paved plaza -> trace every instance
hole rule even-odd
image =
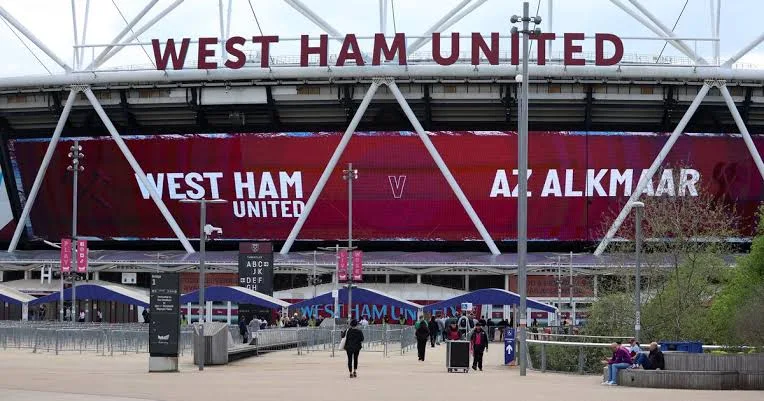
[[[34,354],[26,350],[0,351],[0,401],[166,401],[276,399],[283,400],[304,399],[342,401],[346,400],[381,401],[433,400],[440,399],[459,400],[492,397],[508,397],[526,401],[559,399],[595,401],[644,401],[718,400],[722,398],[739,401],[762,400],[762,392],[727,391],[723,392],[626,388],[600,386],[601,376],[590,376],[529,372],[527,377],[520,378],[517,368],[501,366],[501,348],[496,344],[486,356],[485,372],[464,374],[445,373],[445,348],[428,349],[427,362],[418,362],[415,352],[383,358],[380,353],[362,353],[358,379],[347,378],[345,355],[332,358],[324,352],[298,356],[295,351],[284,351],[238,361],[226,366],[207,367],[202,373],[192,363],[189,355],[183,358],[180,373],[147,373],[148,356],[144,354],[106,356],[72,353],[57,356],[50,353]]]

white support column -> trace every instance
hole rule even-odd
[[[0,282],[3,282],[4,280],[4,271],[0,271]]]
[[[732,115],[735,122],[742,135],[744,141],[752,157],[763,180],[764,180],[764,163],[742,118],[726,85],[721,85],[719,88]]]
[[[650,20],[666,35],[672,38],[676,38],[676,36],[671,29],[664,24],[654,15],[637,0],[628,0],[638,9]],[[689,53],[693,59],[702,64],[708,64],[703,58],[698,56],[684,41],[680,40],[674,41],[681,47],[683,48],[685,53]]]
[[[385,274],[385,284],[390,284],[390,274]]]
[[[422,284],[422,276],[421,274],[417,274],[416,277],[416,283],[418,284]]]
[[[383,36],[386,32],[387,20],[387,0],[379,0],[379,21],[380,25],[379,28],[379,32],[383,34]]]
[[[212,322],[212,318],[213,314],[212,310],[213,306],[213,302],[211,301],[206,301],[205,304],[205,322]]]
[[[231,22],[232,8],[233,0],[229,0],[228,3],[227,14],[226,25],[225,36],[224,36],[226,40],[230,37],[230,28]]]
[[[407,51],[407,54],[411,54],[415,51],[428,44],[432,39],[432,32],[438,31],[443,32],[445,31],[486,2],[488,0],[478,0],[460,12],[452,18],[443,24],[433,31],[426,35],[428,37],[415,41],[414,43],[416,46],[413,51]]]
[[[441,157],[404,97],[397,86],[394,80],[388,79],[386,83],[411,123],[433,159],[473,223],[493,255],[498,255],[500,253],[493,240],[475,211],[461,189],[445,163]]]
[[[451,10],[447,13],[439,20],[429,28],[425,32],[422,36],[431,36],[433,32],[437,31],[457,13],[469,4],[471,0],[464,0],[459,3]],[[411,55],[415,52],[425,44],[427,39],[417,39],[407,50],[407,55]]]
[[[45,176],[48,166],[58,143],[63,129],[67,120],[76,97],[78,90],[73,88],[70,92],[58,121],[50,142],[47,149],[23,208],[22,213],[18,221],[11,241],[8,248],[8,252],[15,251],[35,200]]]
[[[93,274],[93,280],[100,280],[100,273],[99,271],[95,271],[91,274]]]
[[[22,305],[22,321],[28,321],[29,317],[29,307],[28,303],[24,302]]]
[[[133,29],[133,28],[151,9],[159,0],[150,0],[148,4],[116,35],[109,43],[119,43],[124,36]],[[104,59],[109,52],[115,47],[113,46],[106,46],[90,64],[87,68],[87,70],[96,69],[105,61]]]
[[[345,35],[343,35],[327,22],[306,6],[299,0],[284,0],[286,3],[302,14],[321,28],[331,36],[336,37],[341,37]]]
[[[628,7],[619,0],[610,0],[612,3],[620,8],[644,26],[654,32],[658,37],[666,39],[668,43],[687,56],[700,64],[705,64],[704,59],[701,63],[701,59],[697,59],[697,55],[691,50],[682,45],[679,41],[673,40],[658,27],[657,27],[637,13]]]
[[[737,53],[725,62],[722,66],[724,68],[728,68],[730,67],[741,58],[743,57],[754,48],[758,46],[764,39],[764,32],[753,41],[743,48]]]
[[[599,276],[595,274],[593,278],[593,295],[596,299],[598,296],[598,278]]]
[[[144,172],[114,126],[90,88],[87,87],[82,90],[99,116],[115,142],[140,180],[147,189],[152,199],[183,246],[187,253],[191,254],[195,252],[187,238],[166,206],[154,187],[150,185]]]
[[[467,272],[467,274],[465,274],[465,291],[469,292],[470,276]]]
[[[183,2],[185,0],[176,0],[143,26],[137,30],[131,35],[119,44],[123,45],[131,42],[163,18]],[[93,63],[86,69],[97,69],[124,48],[124,46],[119,46],[113,47],[106,55],[105,54],[98,63]]]
[[[510,276],[509,274],[505,274],[504,277],[504,288],[506,291],[510,291]]]
[[[687,125],[711,87],[707,81],[700,90],[673,132],[648,170],[647,174],[639,181],[637,186],[603,239],[593,254],[597,256],[602,254],[612,239],[631,210],[633,202],[637,201],[647,184],[652,178]]]
[[[224,25],[225,25],[224,21],[223,0],[219,0],[219,18],[220,40],[220,60],[226,60],[225,51],[225,32]]]
[[[81,44],[85,44],[86,42],[87,30],[88,26],[89,14],[90,4],[90,0],[86,0],[85,11],[84,21],[83,26]],[[84,53],[85,48],[79,48],[78,50],[79,54],[78,59],[79,63],[76,66],[77,70],[81,68],[83,63]]]
[[[64,69],[66,73],[71,72],[72,68],[61,59],[50,49],[45,45],[30,31],[1,6],[0,7],[0,17],[2,17],[28,39],[51,59]]]
[[[24,273],[24,279],[27,280],[31,279],[31,271],[27,270],[25,270]]]
[[[75,0],[71,0],[72,23],[74,43],[76,45],[80,44],[78,38],[78,34],[76,14],[76,7]],[[75,48],[74,53],[74,58],[73,63],[76,67],[80,63],[79,58],[79,49]]]
[[[553,0],[548,0],[548,11],[545,17],[547,21],[547,26],[546,30],[551,33],[554,33],[553,22]],[[553,61],[553,46],[554,40],[548,40],[547,47],[548,51],[547,53],[549,62]]]
[[[227,301],[227,324],[230,325],[231,325],[232,321],[232,303],[229,301]]]
[[[283,255],[287,254],[314,206],[324,187],[357,127],[374,95],[380,84],[381,80],[375,79],[370,86],[336,149],[326,166],[321,176],[297,221],[291,231],[280,252]]]
[[[717,65],[721,63],[720,58],[720,24],[721,4],[721,0],[716,0],[717,2],[716,18],[715,29],[715,33],[714,38],[717,40],[714,43],[715,64]]]
[[[187,320],[188,324],[191,324],[192,320],[192,303],[190,302],[186,304],[187,308]]]

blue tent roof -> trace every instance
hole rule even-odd
[[[290,306],[285,302],[267,295],[243,287],[235,286],[212,286],[205,288],[205,301],[222,302],[231,302],[245,304],[252,304],[269,308],[277,309]],[[197,290],[190,293],[183,294],[180,299],[181,303],[198,303],[199,299],[199,291]]]
[[[35,297],[21,292],[15,289],[6,286],[0,285],[0,303],[19,304],[27,303],[33,301]]]
[[[114,285],[90,284],[78,284],[76,287],[76,295],[77,299],[82,299],[119,302],[127,304],[140,306],[145,308],[149,307],[149,297],[136,291],[126,288]],[[29,302],[29,305],[36,305],[44,303],[56,302],[60,301],[60,292],[56,292]],[[68,288],[64,290],[64,300],[71,300],[72,296],[72,288]]]
[[[382,292],[370,289],[358,287],[354,287],[352,293],[352,300],[353,304],[377,305],[389,305],[408,310],[417,310],[422,308],[422,306],[406,300],[391,296]],[[332,304],[335,300],[332,296],[332,292],[327,292],[316,297],[299,302],[291,305],[289,309],[298,309],[318,305]],[[347,304],[348,296],[348,289],[344,287],[338,290],[339,304]]]
[[[432,311],[463,303],[471,303],[477,305],[519,305],[520,301],[520,295],[513,292],[501,289],[481,289],[433,304],[424,307],[424,311]],[[527,305],[529,308],[554,313],[557,309],[554,307],[529,298],[527,298]]]

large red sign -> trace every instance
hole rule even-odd
[[[471,64],[479,66],[484,58],[490,65],[499,65],[500,51],[510,48],[510,64],[519,65],[520,36],[516,33],[503,40],[498,32],[492,32],[488,38],[479,33],[472,33],[470,37]],[[239,36],[232,36],[225,41],[225,49],[229,56],[223,64],[226,68],[235,69],[241,68],[248,62],[243,47],[248,41],[260,47],[260,57],[259,64],[261,68],[269,68],[271,60],[270,55],[271,45],[279,42],[279,36],[254,36],[250,38]],[[191,46],[191,38],[182,38],[177,45],[174,39],[163,41],[151,39],[155,64],[158,70],[165,70],[169,67],[176,70],[183,69]],[[404,33],[396,33],[390,44],[382,33],[374,35],[372,51],[373,56],[370,64],[374,66],[397,59],[399,65],[407,65],[406,37]],[[623,43],[618,36],[607,33],[598,33],[594,35],[595,41],[595,65],[602,66],[615,65],[621,61],[624,51]],[[431,57],[437,64],[446,66],[456,63],[460,57],[460,35],[457,31],[450,34],[450,49],[442,51],[441,33],[432,33]],[[310,55],[318,56],[320,66],[328,66],[328,55],[329,35],[323,34],[312,45],[309,35],[301,35],[300,66],[308,66]],[[195,59],[197,69],[219,69],[217,54],[219,39],[214,37],[202,37],[197,40]],[[582,43],[586,38],[585,33],[565,33],[560,35],[564,52],[564,65],[586,65],[586,60],[582,57],[583,49]],[[346,34],[334,65],[343,66],[348,62],[358,66],[364,66],[367,62],[364,58],[358,38],[355,34]],[[546,58],[546,42],[558,39],[558,35],[554,33],[542,33],[530,37],[536,44],[538,65],[544,65]],[[606,46],[614,48],[612,52],[605,50]]]
[[[198,231],[198,210],[178,203],[181,198],[227,198],[228,204],[208,205],[207,220],[223,229],[227,239],[282,240],[289,234],[341,137],[341,133],[294,133],[290,134],[229,134],[127,137],[126,142],[181,228],[188,234]],[[419,138],[408,132],[358,133],[352,138],[299,235],[298,239],[339,240],[347,237],[347,188],[340,167],[351,161],[361,174],[353,186],[353,233],[357,240],[479,240],[479,234]],[[668,137],[662,134],[550,132],[532,132],[529,139],[528,234],[531,240],[595,240],[601,238],[604,222],[618,212]],[[514,132],[432,132],[430,138],[494,240],[516,239],[517,138]],[[764,184],[741,137],[727,135],[683,135],[665,161],[666,170],[659,171],[645,191],[645,196],[695,196],[702,186],[722,201],[734,203],[750,228],[757,205],[764,199]],[[116,145],[109,139],[81,140],[88,153],[88,167],[80,176],[80,206],[89,216],[79,223],[82,236],[129,239],[175,238],[170,228]],[[70,219],[57,211],[71,208],[69,178],[66,173],[68,143],[62,142],[55,152],[30,218],[34,234],[50,239],[67,235]],[[15,141],[9,144],[23,191],[28,194],[46,149],[47,141]],[[754,136],[760,152],[764,149],[764,137]]]

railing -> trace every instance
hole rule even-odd
[[[53,352],[57,355],[64,352],[97,353],[103,355],[125,354],[130,353],[148,353],[148,326],[143,324],[92,324],[48,322],[1,322],[0,327],[0,348],[5,349],[31,349],[33,353],[42,352]],[[190,329],[186,326],[181,331],[179,350],[181,355],[192,349],[192,338]]]

